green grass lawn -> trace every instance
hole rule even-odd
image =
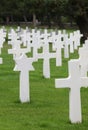
[[[13,70],[14,66],[14,62],[12,56],[7,53],[9,47],[6,42],[3,47],[1,56],[3,59],[3,64],[0,64],[0,130],[87,130],[88,128],[88,88],[83,88],[81,89],[82,109],[82,116],[83,120],[82,124],[71,124],[69,121],[69,89],[56,89],[55,86],[55,78],[66,77],[68,76],[68,60],[71,59],[78,58],[78,54],[76,50],[74,54],[70,54],[70,58],[68,59],[64,59],[63,57],[63,62],[62,67],[56,67],[55,63],[55,59],[51,59],[50,61],[51,69],[51,78],[49,79],[45,79],[42,75],[42,65],[43,61],[42,60],[38,60],[38,62],[33,63],[34,68],[35,66],[35,71],[30,72],[30,85],[31,97],[31,101],[32,102],[28,103],[21,104],[19,100],[19,72],[14,72]]]

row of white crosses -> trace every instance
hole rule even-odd
[[[23,43],[24,41],[24,46],[28,46],[33,47],[34,51],[34,53],[33,58],[29,58],[25,55],[26,51],[25,51],[19,47],[19,50],[18,47],[14,50],[16,51],[8,52],[11,53],[16,54],[16,52],[20,53],[22,54],[18,56],[20,57],[15,57],[16,66],[15,66],[14,70],[18,71],[22,71],[20,73],[20,101],[22,102],[26,102],[30,101],[30,97],[29,90],[30,92],[29,85],[29,71],[34,70],[32,63],[35,61],[37,61],[37,58],[39,59],[43,59],[44,60],[43,65],[44,65],[43,70],[43,74],[46,78],[50,78],[50,69],[49,60],[50,58],[54,58],[56,57],[56,53],[50,53],[49,50],[49,44],[47,43],[52,42],[53,44],[53,49],[56,50],[57,54],[59,54],[61,57],[61,50],[63,47],[64,44],[64,55],[67,59],[69,57],[68,48],[69,44],[70,46],[70,52],[73,53],[75,48],[76,50],[79,45],[80,45],[80,37],[83,35],[80,35],[79,31],[77,32],[73,32],[77,35],[70,34],[69,39],[67,34],[64,34],[63,39],[63,45],[61,39],[63,34],[59,35],[58,34],[58,38],[55,38],[55,32],[52,33],[53,38],[50,38],[50,36],[47,32],[47,30],[45,30],[45,32],[41,37],[40,35],[40,31],[38,34],[33,30],[32,29],[32,33],[30,36],[29,41],[27,35],[25,34],[26,32],[24,31],[24,37],[22,40]],[[77,123],[82,121],[81,111],[81,107],[80,90],[81,86],[87,86],[88,84],[88,78],[86,77],[82,77],[80,70],[82,70],[81,59],[80,57],[80,60],[73,60],[69,61],[69,77],[65,79],[56,79],[55,82],[55,86],[60,88],[61,87],[68,87],[70,88],[69,105],[70,112],[69,113],[69,117],[72,123]],[[37,49],[40,47],[44,48],[43,49],[43,53],[39,54],[38,52],[37,54]],[[61,65],[61,60],[59,63],[57,62],[56,61],[57,65]],[[60,40],[60,44],[58,44],[59,42]],[[28,52],[30,50],[29,48]],[[77,82],[74,81],[78,80],[77,81]],[[36,35],[37,37],[34,36]],[[76,38],[79,37],[78,39]],[[39,44],[42,43],[41,45]],[[22,50],[21,52],[19,51]],[[60,34],[60,32],[58,33]],[[32,40],[32,44],[31,42]],[[76,71],[76,75],[75,73]]]
[[[59,32],[55,37],[55,33],[52,33],[52,35],[46,30],[45,29],[44,33],[40,34],[40,31],[35,32],[34,28],[31,32],[27,30],[21,30],[23,31],[19,33],[19,35],[13,30],[10,31],[12,32],[8,34],[8,39],[10,39],[12,40],[8,43],[12,45],[12,49],[9,49],[8,52],[9,54],[13,54],[14,55],[14,59],[16,64],[15,71],[21,71],[20,74],[20,101],[23,102],[30,102],[30,94],[28,90],[30,90],[29,86],[30,86],[28,82],[29,78],[28,73],[29,71],[33,70],[32,63],[38,60],[39,59],[43,59],[43,74],[45,78],[50,78],[50,61],[48,61],[52,58],[56,58],[56,65],[58,66],[62,65],[61,60],[61,50],[63,46],[63,45],[66,46],[65,44],[68,44],[67,36],[68,35],[64,33],[64,35],[61,33]],[[49,52],[49,42],[53,42],[54,48],[57,51],[55,52]],[[31,51],[31,48],[33,48],[33,57],[29,58],[25,54]],[[43,48],[43,52],[42,53],[38,53],[38,49],[41,47]],[[23,43],[23,46],[26,46],[26,48],[21,48],[21,46]],[[69,47],[67,46],[65,50],[67,53],[66,49]],[[63,41],[61,40],[63,37]],[[25,78],[26,77],[26,81]],[[26,73],[26,76],[25,75]]]
[[[41,34],[39,30],[35,32],[35,29],[32,29],[32,32],[31,32],[27,30],[23,30],[23,32],[21,33],[19,33],[19,37],[20,37],[22,41],[24,46],[29,46],[33,47],[34,51],[33,52],[35,56],[37,53],[37,49],[41,46],[43,46],[39,44],[41,44],[41,37],[42,39],[45,35],[47,37],[48,41],[47,43],[51,42],[53,43],[53,47],[56,51],[56,52],[58,56],[58,52],[60,56],[59,57],[60,60],[57,62],[61,62],[56,64],[57,66],[61,64],[62,66],[61,61],[61,55],[60,53],[62,48],[64,48],[64,56],[65,58],[69,58],[69,45],[70,47],[70,52],[73,53],[75,48],[76,50],[77,48],[80,44],[80,39],[82,36],[79,31],[74,31],[74,33],[70,33],[70,37],[66,32],[65,30],[63,34],[61,31],[57,31],[59,32],[56,34],[55,33],[53,30],[51,37],[49,31],[48,34],[46,29],[42,35]],[[13,37],[14,41],[13,39],[14,42],[15,40],[16,39],[14,35],[13,34],[14,39]],[[20,30],[22,30],[21,28]],[[35,36],[36,34],[36,38]]]
[[[1,48],[3,48],[3,44],[4,44],[6,36],[6,30],[3,28],[1,28],[0,31],[0,54],[1,52]]]
[[[69,74],[68,78],[56,79],[55,80],[55,87],[58,88],[68,88],[66,87],[70,88],[69,97],[69,118],[72,124],[73,123],[81,123],[82,121],[81,108],[81,104],[80,89],[82,87],[88,87],[88,78],[87,74],[88,70],[88,59],[87,61],[88,55],[88,40],[86,40],[84,45],[82,46],[84,47],[80,47],[79,50],[79,59],[71,60],[68,62]]]
[[[70,44],[69,39],[71,39],[70,41],[73,39],[71,38],[68,38],[68,36],[65,32],[65,30],[63,35],[60,30],[56,36],[54,31],[53,33],[52,31],[52,35],[50,35],[47,31],[46,29],[42,35],[41,36],[40,31],[35,32],[34,28],[32,31],[32,33],[24,31],[22,35],[21,34],[22,42],[26,43],[25,46],[27,43],[27,46],[33,47],[33,57],[35,57],[36,62],[38,59],[42,59],[44,60],[43,65],[43,76],[47,78],[50,78],[50,67],[49,62],[48,64],[50,58],[56,58],[56,66],[61,66],[62,64],[62,49],[64,44],[64,54],[65,56],[63,57],[68,58],[69,58],[69,44],[68,44],[69,42]],[[49,42],[52,42],[54,47],[53,47],[56,52],[52,53],[49,52]],[[43,52],[42,54],[38,54],[37,50],[40,48],[41,47],[43,48]],[[81,36],[80,34],[79,32],[79,36]],[[77,35],[76,33],[76,35],[75,38]],[[76,42],[76,37],[75,40]],[[63,37],[63,41],[62,39]],[[47,65],[47,69],[46,67]],[[45,60],[46,59],[48,60]]]
[[[6,37],[6,33],[7,35],[5,28],[3,27],[1,28],[0,29],[0,55],[1,53],[1,49],[3,48],[3,44],[4,44]],[[0,56],[0,64],[4,63],[3,62],[3,60]]]
[[[61,50],[63,47],[64,45],[64,54],[65,58],[68,58],[69,56],[68,49],[69,51],[68,46],[70,46],[70,52],[73,53],[75,48],[76,50],[79,45],[80,45],[80,37],[82,36],[79,32],[79,31],[70,34],[69,39],[68,36],[64,31],[64,35],[59,32],[58,33],[58,38],[53,31],[51,36],[45,29],[44,35],[43,33],[40,37],[40,32],[36,33],[35,30],[32,30],[32,34],[28,33],[24,30],[24,33],[23,38],[21,32],[19,35],[13,30],[11,30],[11,34],[8,35],[8,39],[10,39],[12,40],[8,43],[12,45],[12,49],[8,49],[10,50],[8,51],[10,54],[14,54],[14,59],[16,64],[14,70],[16,71],[20,71],[20,101],[23,102],[30,102],[30,90],[29,85],[30,87],[29,80],[29,71],[35,70],[34,69],[34,67],[32,65],[33,62],[39,60],[37,59],[42,59],[44,60],[43,65],[44,65],[43,69],[43,73],[44,77],[49,78],[50,78],[50,64],[49,59],[57,57],[56,59],[60,58],[61,56]],[[80,56],[78,60],[70,60],[68,65],[69,69],[69,77],[64,79],[56,79],[55,82],[55,87],[58,88],[70,87],[69,102],[69,117],[71,122],[73,123],[77,123],[82,122],[81,109],[81,103],[80,92],[80,88],[84,86],[87,87],[88,85],[88,79],[87,75],[88,69],[88,63],[87,59],[88,51],[88,40],[87,40],[82,48],[79,48],[79,54]],[[0,46],[1,48],[5,40],[6,35],[1,29],[0,33],[1,37]],[[33,57],[28,57],[27,58],[26,53],[31,51],[30,47],[33,47],[34,51],[33,52]],[[49,42],[52,42],[53,44],[53,49],[57,52],[50,53],[49,50]],[[43,49],[43,53],[39,54],[37,51],[41,46]],[[59,66],[61,65],[61,58],[60,61],[56,60],[56,65]],[[25,48],[21,48],[21,44],[22,44],[27,47]],[[2,63],[2,59],[1,58],[0,63]],[[22,37],[21,41],[20,38],[20,37]],[[63,38],[63,41],[60,39]],[[58,58],[57,56],[58,53]]]
[[[5,43],[6,36],[7,32],[6,34],[6,30],[3,26],[1,29],[0,27],[0,53],[1,55],[1,50],[3,47],[4,41]],[[1,65],[3,61],[1,57],[0,59],[0,63]]]
[[[61,33],[60,29],[57,33],[56,35],[55,32],[52,32],[52,36],[51,40],[52,38],[51,42],[53,43],[53,47],[55,50],[55,47],[57,51],[59,49],[59,56],[60,54],[60,49],[61,51],[63,47],[64,49],[64,58],[69,58],[69,53],[74,53],[74,50],[77,50],[80,45],[80,40],[83,35],[79,33],[81,32],[78,30],[73,32],[69,34],[65,31],[67,30],[63,30]],[[58,44],[59,42],[59,46]],[[58,49],[57,48],[58,46]]]
[[[78,30],[77,31],[73,31],[75,32],[69,34],[69,37],[66,33],[64,36],[64,56],[65,58],[69,58],[69,53],[74,53],[74,50],[77,50],[80,45],[80,40],[83,35],[79,33],[81,32]],[[69,50],[69,48],[70,48],[70,49]]]

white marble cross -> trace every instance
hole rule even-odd
[[[24,47],[27,46],[27,37],[29,36],[26,36],[30,33],[26,31],[28,30],[23,30],[23,31],[20,37],[21,37],[21,41],[22,41]]]
[[[69,46],[68,42],[69,44],[68,38],[68,34],[65,34],[64,37],[63,41],[64,43],[64,58],[69,58],[69,49],[68,44]]]
[[[43,59],[43,76],[46,78],[50,78],[50,59],[52,58],[56,58],[56,53],[50,53],[49,50],[49,45],[48,40],[49,39],[45,38],[45,43],[43,45],[43,53],[38,53],[37,55],[38,59]]]
[[[79,48],[79,58],[81,70],[81,76],[83,77],[87,77],[88,67],[88,48],[84,46],[84,47]]]
[[[0,28],[0,55],[1,53],[1,49],[3,46],[4,41],[5,43],[5,35],[2,28],[1,30]],[[3,62],[2,58],[0,56],[0,64],[4,63]]]
[[[23,55],[19,58],[15,59],[16,65],[14,69],[14,71],[20,71],[20,92],[19,96],[20,94],[19,98],[20,96],[20,100],[22,103],[29,102],[30,102],[30,90],[29,75],[29,71],[33,71],[34,70],[34,66],[33,68],[32,64],[34,60],[33,58],[27,58],[27,56],[25,55]]]
[[[21,45],[21,41],[19,40],[17,40],[15,44],[15,47],[11,49],[8,49],[8,53],[10,54],[14,54],[13,55],[14,60],[15,58],[19,58],[22,54],[28,53],[30,51],[30,47],[25,48],[21,48],[20,43]]]
[[[68,78],[56,79],[55,80],[55,87],[58,88],[70,88],[69,97],[69,116],[71,123],[80,123],[82,122],[81,109],[81,103],[80,92],[80,88],[84,86],[88,86],[88,77],[81,77],[80,71],[80,67],[79,67],[80,65],[79,60],[72,60],[70,61],[69,62],[69,76]]]
[[[16,32],[12,29],[11,28],[11,32],[8,33],[8,44],[13,46],[11,47],[14,48],[15,48],[16,44],[16,42],[19,38]]]
[[[53,43],[52,44],[52,47],[53,51],[56,51],[56,45],[55,47],[56,38],[56,34],[53,30],[52,33],[50,34],[52,34],[49,38],[49,42]]]
[[[5,33],[3,29],[5,28],[1,28],[0,31],[0,55],[1,53],[1,49],[3,46],[4,41],[5,43],[6,31]],[[1,57],[0,59],[0,63],[1,65],[3,61]]]
[[[74,34],[72,33],[70,33],[69,39],[68,39],[70,47],[70,53],[74,53]]]
[[[5,42],[5,35],[2,29],[0,29],[0,48],[3,47],[3,43]]]
[[[46,29],[45,28],[44,33],[42,36],[43,36],[42,42],[43,42],[42,46],[43,50],[43,53],[38,53],[37,55],[38,59],[43,59],[43,76],[46,78],[50,78],[50,59],[52,58],[56,58],[56,53],[50,53],[49,50],[49,38],[50,34],[48,33]]]
[[[63,46],[62,43],[62,38],[61,40],[62,36],[61,31],[59,31],[57,35],[55,32],[52,32],[52,48],[54,52],[55,50],[56,54],[56,66],[61,66],[62,64],[62,52],[61,51]]]
[[[3,32],[5,31],[1,28],[0,31],[0,55],[1,53],[1,48],[2,48],[5,41],[6,33],[7,32]]]
[[[61,35],[59,34],[58,33],[57,38],[55,43],[56,49],[56,66],[61,66],[62,64],[62,46]]]
[[[3,26],[0,30],[0,31],[3,35],[4,40],[6,37],[7,31],[5,27]]]
[[[74,49],[77,49],[78,46],[80,46],[80,40],[83,35],[84,34],[81,34],[79,30],[75,31],[74,32]]]
[[[40,31],[36,32],[33,31],[32,40],[31,48],[32,46],[33,48],[33,56],[35,59],[35,61],[38,61],[37,52],[39,47],[40,41],[39,42],[40,38]]]

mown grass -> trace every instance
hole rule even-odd
[[[55,86],[55,78],[66,77],[68,76],[68,69],[67,64],[68,66],[68,60],[76,58],[78,58],[78,52],[76,51],[75,50],[74,54],[70,54],[70,58],[65,60],[63,56],[63,63],[61,67],[56,67],[55,63],[55,59],[51,59],[50,61],[51,71],[51,78],[49,79],[45,79],[42,74],[42,66],[43,62],[42,60],[38,60],[38,62],[33,63],[34,68],[35,66],[35,71],[31,71],[29,76],[30,80],[31,102],[22,104],[19,100],[19,72],[14,72],[13,70],[14,66],[14,62],[12,56],[7,53],[9,47],[6,42],[3,47],[1,56],[3,59],[3,64],[0,64],[0,130],[51,130],[87,130],[88,126],[88,88],[83,88],[81,89],[82,107],[82,116],[83,120],[82,124],[71,124],[69,121],[69,90],[68,88],[64,89],[56,89]]]

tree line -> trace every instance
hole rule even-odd
[[[65,10],[66,2],[69,0],[7,0],[9,1],[5,0],[2,0],[0,3],[0,17],[1,21],[5,21],[7,22],[12,21],[10,22],[18,21],[22,21],[26,22],[34,20],[33,21],[35,25],[36,21],[36,18],[39,22],[40,20],[42,24],[45,22],[49,24],[54,22],[58,24],[61,19],[61,16],[65,14]]]
[[[34,26],[39,22],[43,25],[49,25],[47,26],[51,27],[51,25],[56,25],[63,28],[63,22],[75,22],[81,31],[84,35],[86,38],[88,35],[88,0],[4,0],[0,1],[0,22],[6,22],[8,24],[10,22],[22,22],[20,21],[29,22],[33,22]]]

